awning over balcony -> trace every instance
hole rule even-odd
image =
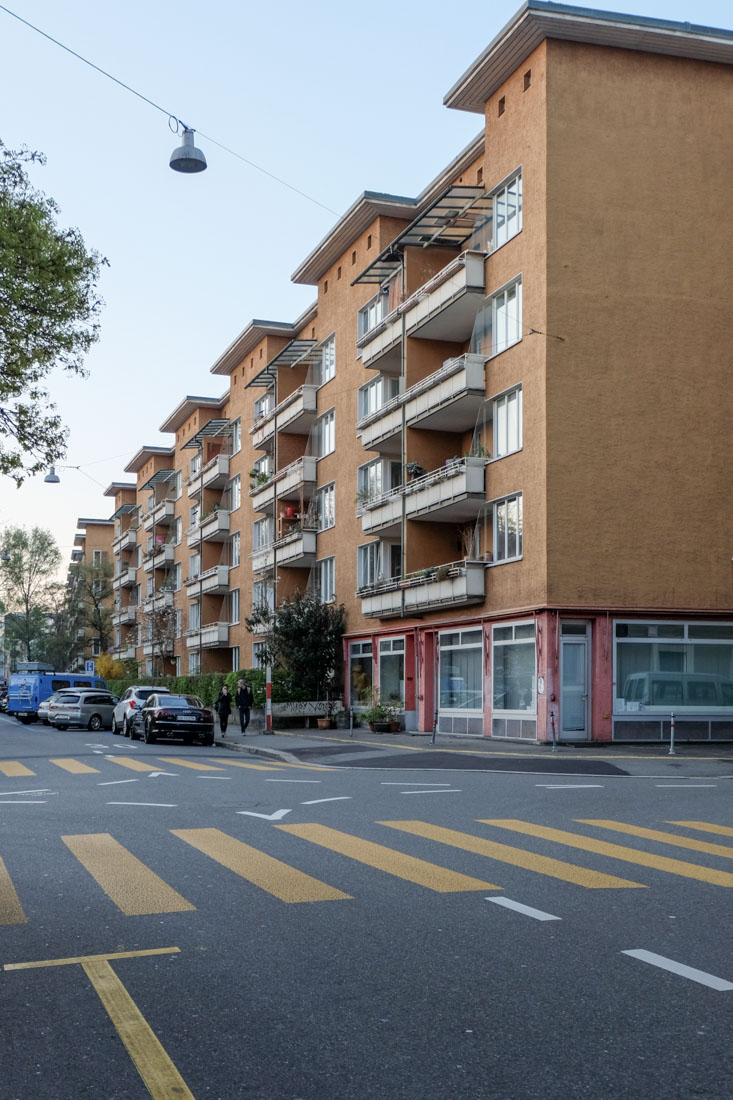
[[[352,284],[381,284],[399,269],[404,248],[412,246],[427,247],[447,247],[457,249],[492,217],[492,198],[481,186],[453,185],[389,244],[369,266],[354,279]]]
[[[183,445],[183,449],[192,448],[199,449],[203,442],[204,438],[211,437],[228,435],[231,426],[229,420],[225,418],[212,418],[196,433]]]
[[[172,469],[163,469],[165,470],[160,470],[153,474],[149,480],[141,486],[141,491],[155,486],[159,484],[167,483],[172,480],[175,476],[176,471]]]
[[[291,341],[260,371],[246,384],[245,388],[269,388],[274,384],[278,367],[287,365],[293,366],[309,352],[316,344],[315,340],[298,338]]]

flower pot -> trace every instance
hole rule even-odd
[[[386,722],[378,722],[373,725],[374,732],[379,733],[385,733],[389,732],[390,728],[390,723]]]
[[[296,514],[296,509],[292,506],[287,506],[285,509],[285,514],[286,518],[295,518]]]
[[[317,718],[317,725],[319,729],[329,729],[333,728],[333,722],[331,718],[327,717]]]
[[[400,721],[391,721],[389,724],[389,732],[396,733],[401,731],[401,725]]]

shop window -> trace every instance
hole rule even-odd
[[[405,638],[386,638],[379,641],[379,694],[381,703],[404,706],[405,698]]]
[[[620,713],[714,712],[733,712],[733,623],[629,622],[618,621],[614,624],[615,642],[615,664],[614,679],[616,683],[614,711]]]
[[[471,711],[481,712],[483,706],[482,643],[482,631],[478,629],[446,632],[439,636],[439,703],[441,712],[446,710]]]
[[[492,636],[493,702],[493,712],[536,713],[536,672],[535,623],[531,622],[494,626]]]
[[[351,642],[349,649],[349,676],[351,704],[355,706],[370,706],[372,702],[373,676],[373,668],[372,645],[371,640],[361,642]]]

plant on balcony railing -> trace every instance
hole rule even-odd
[[[249,471],[250,487],[250,492],[253,492],[264,485],[270,480],[272,475],[268,472],[255,469]]]
[[[201,526],[216,516],[220,510],[223,511],[222,506],[220,502],[215,502],[208,511],[199,517],[199,526]]]

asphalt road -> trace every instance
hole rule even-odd
[[[568,1100],[576,1097],[728,1100],[731,1092],[733,817],[730,779],[562,775],[408,767],[314,766],[176,744],[150,746],[105,734],[21,726],[0,715],[0,1100],[137,1100],[146,1096],[230,1100],[425,1100]]]

